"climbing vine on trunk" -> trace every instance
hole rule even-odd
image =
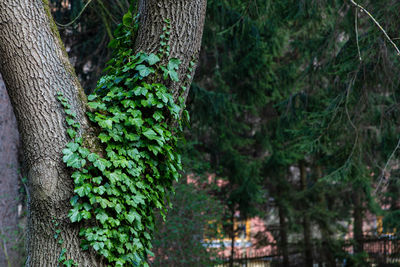
[[[180,64],[179,59],[169,57],[169,21],[165,20],[164,34],[160,36],[161,48],[158,54],[135,53],[131,50],[135,28],[133,15],[129,12],[117,30],[118,37],[111,44],[115,50],[115,56],[108,64],[106,75],[101,78],[94,93],[88,97],[88,117],[99,128],[98,137],[100,146],[90,145],[79,133],[80,126],[66,98],[59,92],[57,96],[66,113],[67,132],[72,140],[63,151],[63,160],[67,166],[73,169],[74,195],[70,201],[72,206],[69,215],[71,222],[84,222],[80,233],[83,249],[92,248],[105,258],[112,266],[148,266],[146,259],[151,253],[151,243],[154,226],[154,211],[157,207],[165,217],[167,204],[165,200],[167,191],[172,189],[172,181],[178,179],[181,168],[181,160],[176,148],[177,139],[182,129],[180,118],[184,106],[183,101],[176,100],[181,103],[176,105],[172,92],[164,85],[179,81],[177,71]],[[188,71],[190,74],[193,63],[191,63]],[[182,85],[182,93],[186,88]]]

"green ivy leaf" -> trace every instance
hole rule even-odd
[[[103,224],[107,221],[108,217],[108,215],[103,211],[102,211],[96,215],[96,219],[98,220]]]
[[[107,108],[105,104],[101,102],[97,102],[93,101],[95,102],[88,102],[88,106],[93,109],[106,110]]]
[[[156,94],[159,98],[159,99],[165,103],[169,103],[167,102],[169,101],[168,94],[161,91],[157,91]]]
[[[112,172],[114,173],[110,173],[109,178],[111,183],[115,184],[117,182],[121,180],[120,175],[121,177],[121,172]]]
[[[96,99],[97,95],[95,94],[91,94],[88,96],[88,100],[90,101],[94,101],[92,100]]]
[[[178,119],[179,115],[181,108],[179,106],[175,104],[171,104],[170,109],[171,113],[173,114],[176,119],[177,117]]]
[[[92,208],[92,206],[88,203],[84,202],[82,205],[83,207],[86,211],[90,211]]]
[[[156,111],[153,115],[153,117],[156,121],[160,121],[160,120],[164,119],[164,117],[160,111]]]
[[[74,192],[78,194],[81,197],[89,195],[90,191],[91,193],[92,187],[90,184],[86,183],[81,186],[74,189]]]
[[[118,213],[121,213],[122,209],[122,206],[119,204],[118,203],[115,207],[115,211]]]
[[[79,222],[83,218],[80,212],[77,208],[74,208],[69,211],[68,215],[70,218],[71,222]]]
[[[90,219],[92,215],[91,214],[91,213],[85,210],[83,211],[81,211],[81,212],[83,219],[87,219],[86,220]]]
[[[75,185],[79,185],[83,183],[85,178],[86,178],[85,175],[84,175],[79,171],[74,172],[71,176],[71,177],[75,179],[74,180]]]
[[[105,129],[109,129],[110,130],[112,129],[113,121],[110,119],[106,119],[108,120],[99,120],[98,122],[99,126]]]
[[[74,112],[70,109],[65,109],[65,113],[70,116],[74,118],[76,118],[76,113]]]
[[[68,125],[73,125],[75,122],[75,120],[69,117],[66,117],[66,121]]]
[[[123,107],[128,108],[128,107],[135,108],[136,106],[135,102],[132,100],[128,100],[130,99],[126,100],[121,101],[121,102],[123,106]]]
[[[70,151],[73,152],[77,151],[79,147],[79,144],[72,142],[71,142],[67,144],[67,149],[68,147]]]
[[[97,196],[98,197],[95,197],[96,202],[100,204],[100,205],[103,209],[107,208],[109,202],[108,200]]]
[[[169,62],[167,67],[168,69],[168,73],[172,81],[178,82],[179,81],[179,77],[178,76],[177,71],[181,62],[180,61],[180,60],[176,58],[171,58]]]
[[[140,155],[138,150],[135,148],[133,149],[131,149],[127,150],[127,152],[128,156],[129,156],[136,161],[138,161],[140,159]]]
[[[98,186],[100,187],[95,187],[93,188],[93,192],[100,195],[103,195],[106,190],[104,186]]]
[[[135,118],[129,117],[127,121],[128,121],[127,125],[129,126],[130,125],[135,126],[139,128],[143,125],[143,120],[140,118]]]
[[[76,135],[78,133],[72,128],[68,128],[67,131],[67,133],[72,140]]]
[[[110,136],[104,133],[100,133],[98,137],[101,141],[103,143],[107,143],[111,138]]]
[[[96,251],[100,250],[100,249],[104,248],[104,243],[102,242],[94,242],[93,247]]]
[[[132,141],[138,141],[140,139],[139,135],[130,133],[126,133],[125,135],[127,140]]]
[[[140,76],[144,78],[145,77],[146,77],[150,74],[154,72],[154,70],[153,69],[148,67],[145,65],[141,64],[141,65],[136,66],[136,68],[135,68],[139,73]]]
[[[94,162],[100,158],[100,156],[95,153],[90,153],[87,158],[89,161],[93,163]]]
[[[79,146],[78,151],[82,157],[82,158],[86,158],[90,153],[90,152],[87,148],[81,147],[80,148]]]
[[[63,263],[63,265],[67,266],[65,267],[78,266],[78,264],[76,263],[71,259],[68,260],[65,260]]]
[[[147,130],[141,133],[149,139],[151,140],[155,140],[160,139],[159,135],[158,137],[155,131],[149,128],[147,128]]]
[[[96,177],[92,178],[93,183],[100,184],[102,181],[103,180],[101,176]]]
[[[64,149],[63,151],[64,157],[63,155],[63,160],[67,165],[69,167],[75,168],[77,169],[83,167],[85,163],[85,161],[81,159],[79,155],[69,149]]]
[[[169,71],[168,73],[170,78],[171,78],[172,81],[178,82],[179,80],[178,73],[175,71]]]
[[[82,145],[83,141],[83,138],[81,137],[77,137],[79,138],[75,138],[75,142],[79,144],[80,145]]]
[[[144,87],[140,86],[137,86],[133,91],[136,96],[137,96],[141,95],[146,96],[147,92],[148,94],[148,89]]]
[[[72,197],[70,201],[71,206],[75,207],[77,205],[79,197],[76,195]]]
[[[123,25],[124,25],[129,27],[133,21],[132,14],[130,11],[126,13],[123,17]]]
[[[148,62],[150,66],[155,64],[160,61],[160,58],[154,54],[152,52],[147,58],[147,62]]]
[[[111,166],[111,163],[106,160],[107,159],[100,158],[99,159],[93,162],[93,165],[98,168],[102,173],[106,168]]]
[[[135,220],[136,220],[140,221],[141,219],[140,215],[136,212],[132,210],[129,213],[125,214],[125,217],[129,223],[131,223]]]

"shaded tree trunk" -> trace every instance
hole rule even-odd
[[[73,192],[73,186],[69,171],[62,161],[62,150],[68,141],[64,116],[64,112],[55,97],[56,92],[61,91],[72,106],[82,127],[81,133],[85,139],[92,139],[93,133],[85,116],[86,106],[86,97],[71,66],[48,7],[45,0],[1,0],[0,5],[0,70],[4,77],[18,123],[28,177],[28,185],[30,194],[27,245],[28,253],[27,266],[56,266],[62,248],[66,249],[66,258],[74,260],[80,266],[104,266],[103,261],[91,252],[83,252],[80,248],[79,231],[81,224],[72,224],[67,216],[70,206],[69,201]],[[169,1],[141,0],[139,4],[140,16],[140,25],[135,50],[149,52],[157,51],[164,18],[170,19],[172,28],[170,38],[171,56],[180,58],[182,63],[179,75],[183,77],[190,61],[197,58],[200,47],[205,14],[206,0],[194,1],[175,0]],[[54,237],[55,222],[64,242],[61,246]],[[181,84],[174,84],[176,94]]]
[[[336,267],[336,261],[331,248],[331,241],[332,235],[331,231],[329,227],[330,222],[326,222],[322,223],[320,221],[319,226],[322,235],[321,240],[322,238],[322,251],[324,263],[329,267]],[[327,210],[329,208],[328,207],[324,193],[325,192],[319,192],[319,204],[322,208]],[[323,175],[322,170],[320,165],[316,165],[315,167],[316,173],[316,180],[321,179]]]
[[[280,253],[283,257],[283,266],[289,266],[289,261],[288,240],[288,227],[286,219],[286,213],[284,208],[281,203],[278,203],[279,221],[279,226],[280,246]]]
[[[355,242],[354,253],[359,253],[363,252],[363,232],[362,228],[363,224],[363,215],[362,196],[362,192],[360,192],[360,189],[355,188],[353,197],[354,205],[353,217],[354,221],[353,233]]]
[[[304,248],[304,252],[305,266],[310,267],[314,266],[313,265],[312,248],[311,240],[312,238],[311,234],[312,235],[310,227],[310,219],[308,213],[308,208],[307,204],[303,203],[302,207],[303,209],[303,223],[302,221],[303,227]],[[300,169],[300,182],[301,190],[306,193],[307,187],[307,175],[305,165],[303,161],[301,161],[299,165]]]
[[[22,230],[18,229],[19,220],[18,205],[20,205],[19,196],[19,179],[18,175],[19,171],[18,151],[19,139],[16,120],[12,108],[6,89],[1,76],[0,77],[0,249],[0,266],[20,266],[23,261],[23,253],[22,248],[19,243],[21,242]]]
[[[231,223],[230,227],[231,241],[231,251],[229,261],[229,266],[232,267],[234,266],[234,262],[235,248],[235,232],[234,221],[234,217],[235,211],[233,207],[231,210],[231,219],[230,217]]]

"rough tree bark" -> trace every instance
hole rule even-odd
[[[1,76],[0,77],[0,266],[19,266],[22,262],[22,253],[18,249],[18,244],[20,233],[18,228],[19,218],[18,210],[19,200],[19,189],[18,174],[19,170],[18,151],[19,139],[16,120],[12,108],[6,89]]]
[[[82,134],[87,138],[92,138],[92,131],[85,116],[86,98],[68,59],[45,0],[0,0],[0,71],[3,75],[17,118],[28,176],[28,185],[30,193],[27,246],[28,250],[27,266],[56,266],[59,255],[62,247],[66,249],[66,258],[71,258],[81,266],[103,266],[104,264],[92,252],[84,252],[79,248],[80,240],[78,235],[80,224],[71,224],[66,214],[70,208],[69,201],[72,195],[73,187],[70,172],[62,162],[61,152],[68,140],[65,129],[64,112],[55,97],[56,92],[61,91],[71,104],[82,127]],[[183,0],[158,1],[154,0],[139,0],[140,24],[135,49],[147,52],[157,51],[159,47],[159,37],[162,30],[164,17],[170,19],[172,28],[170,37],[171,57],[178,57],[183,62],[179,73],[182,78],[190,61],[197,58],[200,46],[205,14],[206,0],[187,1]],[[65,242],[60,246],[54,238],[55,221],[60,224],[56,227],[61,230],[61,237]],[[174,85],[175,91],[180,86]]]
[[[182,61],[179,67],[179,82],[168,86],[174,91],[175,100],[180,92],[180,84],[185,83],[190,84],[193,78],[195,69],[190,73],[190,77],[186,76],[188,67],[191,61],[197,61],[199,54],[202,36],[206,7],[206,0],[194,0],[190,1],[178,0],[139,0],[140,25],[135,46],[135,52],[142,51],[149,53],[157,53],[160,47],[160,36],[163,32],[162,28],[165,24],[164,19],[170,20],[171,24],[170,44],[171,48],[170,55],[171,58],[178,58]],[[186,90],[184,96],[186,99],[189,90]]]

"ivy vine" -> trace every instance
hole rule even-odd
[[[115,51],[114,58],[108,63],[106,75],[101,78],[95,91],[88,98],[88,118],[100,129],[97,136],[102,144],[101,151],[85,145],[85,141],[79,135],[80,124],[76,122],[76,116],[66,98],[59,92],[57,96],[65,111],[68,127],[67,132],[72,140],[63,151],[63,160],[67,166],[73,169],[74,195],[71,200],[72,207],[68,215],[73,223],[84,221],[84,226],[80,231],[83,249],[93,249],[113,266],[148,266],[146,258],[152,255],[151,248],[152,234],[155,226],[154,210],[158,208],[164,217],[167,209],[166,192],[172,189],[173,180],[178,180],[181,167],[181,160],[176,148],[177,138],[182,129],[180,118],[181,111],[184,107],[182,99],[176,104],[170,91],[164,84],[179,81],[177,70],[181,60],[169,57],[170,48],[168,44],[170,25],[168,20],[165,21],[164,32],[161,38],[161,48],[158,54],[148,54],[141,52],[134,54],[131,48],[136,25],[132,13],[128,12],[116,32],[117,36],[110,45]],[[189,70],[194,66],[191,62]]]
[[[67,267],[78,266],[77,262],[76,264],[72,259],[67,259],[66,256],[67,249],[62,247],[58,258],[58,262],[57,266],[59,266],[60,262],[62,265]],[[61,229],[58,228],[59,224],[55,218],[53,218],[52,223],[53,223],[54,237],[55,240],[59,240],[57,242],[61,247],[65,241],[60,237]]]

